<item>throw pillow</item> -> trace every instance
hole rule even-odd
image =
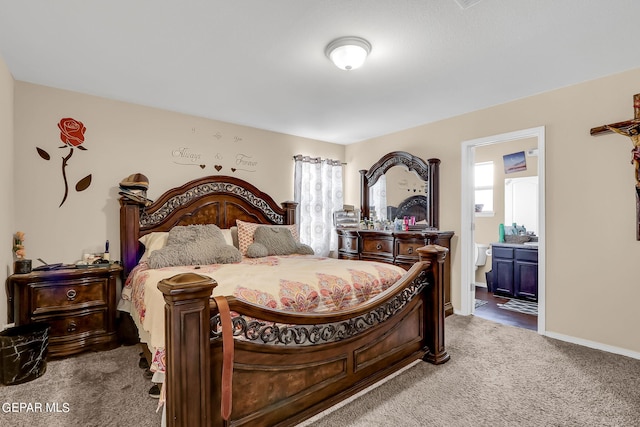
[[[255,230],[254,237],[254,243],[263,244],[267,249],[269,255],[287,255],[295,253],[297,247],[296,243],[289,229],[278,227],[267,227],[263,226]]]
[[[247,248],[254,242],[254,235],[256,230],[260,227],[279,227],[289,229],[295,241],[299,241],[298,233],[296,225],[274,225],[254,223],[244,221],[240,220],[236,220],[238,231],[238,247],[242,254],[246,255]]]
[[[176,226],[169,231],[166,246],[151,253],[148,260],[150,268],[159,268],[184,265],[203,265],[239,262],[242,256],[237,248],[227,244],[222,232],[216,225],[191,225],[187,226]]]
[[[276,227],[262,226],[257,228],[254,234],[254,242],[247,249],[246,256],[253,258],[262,257],[270,255],[312,254],[314,253],[313,249],[306,245],[296,242],[290,230],[284,227]]]
[[[146,261],[151,253],[156,250],[163,248],[166,244],[169,232],[153,232],[142,236],[138,241],[143,244],[145,248],[145,251],[139,262]]]

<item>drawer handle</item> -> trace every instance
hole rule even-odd
[[[407,254],[413,254],[413,247],[409,247],[407,252],[409,253]]]
[[[349,241],[346,242],[346,247],[349,248],[351,248],[351,242]]]
[[[376,247],[378,249],[376,250],[381,250],[382,248],[382,246],[379,242]]]
[[[67,332],[72,333],[70,332],[75,332],[77,328],[77,326],[75,322],[71,321],[68,325],[67,328]]]
[[[73,301],[76,297],[77,295],[77,291],[73,289],[69,289],[66,294],[69,301]]]

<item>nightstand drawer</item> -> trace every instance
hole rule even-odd
[[[75,309],[79,307],[87,307],[107,304],[107,279],[98,279],[84,282],[63,281],[53,284],[34,284],[32,293],[34,312],[31,314],[36,315],[57,310],[68,310]]]
[[[65,340],[67,338],[73,338],[78,335],[93,333],[103,333],[107,330],[106,317],[106,310],[97,310],[93,311],[60,317],[45,318],[41,319],[51,325],[51,339],[55,341]]]

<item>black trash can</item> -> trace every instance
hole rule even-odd
[[[494,288],[493,283],[493,275],[492,270],[485,272],[486,277],[487,287],[489,292],[493,292]]]
[[[24,383],[35,379],[43,375],[46,370],[46,357],[48,348],[50,325],[46,323],[34,323],[30,324],[12,327],[0,332],[0,382],[5,385],[12,385]]]

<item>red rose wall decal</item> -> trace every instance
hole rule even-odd
[[[69,160],[72,156],[75,148],[84,151],[88,150],[82,145],[84,142],[84,135],[86,128],[83,123],[72,118],[62,118],[58,124],[60,132],[60,138],[64,145],[58,148],[65,148],[69,147],[69,153],[62,157],[62,172],[64,184],[64,194],[59,207],[63,205],[67,198],[68,194],[68,186],[66,170]],[[77,182],[75,186],[76,191],[80,192],[88,188],[91,183],[92,176],[90,174]],[[36,146],[36,149],[41,158],[48,161],[51,157],[48,152]]]

